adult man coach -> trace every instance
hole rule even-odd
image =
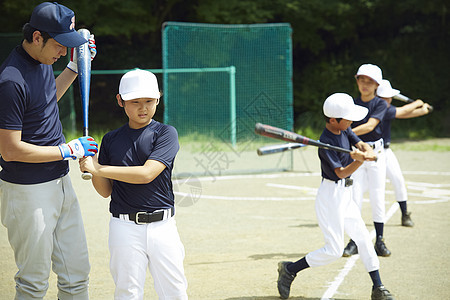
[[[21,45],[17,46],[0,67],[0,163],[1,167],[0,178],[1,218],[3,225],[7,228],[9,241],[14,253],[18,271],[15,276],[16,290],[16,299],[43,299],[48,287],[48,280],[51,267],[57,275],[59,299],[88,299],[88,276],[90,269],[86,239],[79,205],[68,175],[69,168],[67,160],[95,155],[98,146],[92,138],[84,137],[71,141],[66,145],[59,116],[57,102],[76,78],[77,73],[67,68],[55,80],[52,66],[60,57],[67,55],[67,48],[72,48],[88,42],[75,31],[75,19],[74,12],[66,7],[57,3],[44,2],[34,8],[30,21],[23,27],[24,39]]]

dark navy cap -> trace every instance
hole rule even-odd
[[[29,24],[35,28],[44,32],[46,32],[59,43],[69,48],[73,48],[81,45],[87,42],[75,29],[75,16],[72,10],[56,2],[51,3],[49,2],[43,2],[34,8]]]

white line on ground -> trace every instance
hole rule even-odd
[[[274,187],[288,189],[299,190],[306,191],[314,193],[314,196],[317,192],[317,188],[314,188],[303,186],[289,185],[281,184],[267,183],[266,185],[270,187]]]
[[[356,262],[359,258],[359,255],[354,255],[349,258],[347,262],[331,284],[330,285],[321,298],[321,300],[328,300],[332,298],[347,275],[352,269]],[[398,210],[399,206],[397,203],[394,203],[386,214],[386,218],[385,223],[392,217],[394,213]],[[375,230],[372,230],[370,233],[372,239],[376,238],[375,237]]]
[[[402,171],[403,174],[414,175],[428,175],[445,176],[450,176],[450,172],[446,172],[428,171]]]
[[[245,197],[239,196],[235,197],[229,196],[204,195],[201,195],[200,198],[203,199],[225,200],[242,201],[304,201],[315,200],[315,196],[307,197]],[[189,193],[179,192],[175,192],[174,190],[174,194],[178,196],[183,197],[190,196],[190,194]]]
[[[407,193],[412,196],[436,199],[436,200],[412,201],[408,200],[409,203],[422,204],[430,204],[448,202],[450,198],[438,195],[434,195],[429,192],[434,190],[439,193],[447,194],[449,190],[441,190],[435,188],[444,188],[450,186],[447,184],[435,184],[416,182],[407,182],[408,189],[417,190],[421,190],[428,193],[421,194],[417,193]],[[199,181],[215,181],[230,180],[248,178],[257,178],[268,179],[286,177],[320,176],[320,173],[278,173],[274,174],[242,175],[231,176],[203,177],[194,178]],[[344,279],[353,268],[356,262],[359,258],[359,255],[354,255],[347,260],[343,268],[330,284],[328,288],[323,295],[321,300],[327,300],[334,296]],[[292,200],[296,201],[315,200],[315,196],[307,197],[233,197],[209,195],[203,195],[200,197],[204,199],[227,200],[268,201],[287,201]],[[315,195],[317,188],[269,183],[265,184],[271,187],[306,191]],[[438,172],[416,171],[404,171],[403,174],[425,175],[450,176],[450,172]],[[399,207],[397,202],[394,202],[386,214],[386,224]],[[189,196],[189,193],[177,192],[173,193],[179,196]],[[372,239],[376,238],[374,229],[370,233]],[[174,183],[186,181],[184,179],[174,180]],[[393,191],[387,190],[386,194],[393,194]],[[369,200],[364,199],[366,203]]]
[[[270,179],[271,178],[280,178],[299,177],[320,176],[320,173],[276,173],[272,174],[262,174],[240,175],[234,175],[211,177],[201,177],[191,176],[196,178],[195,179],[195,180],[202,181],[213,181],[211,182],[219,181],[239,179],[254,178]],[[174,179],[173,182],[175,183],[179,182],[183,182],[187,179]]]
[[[300,177],[319,176],[322,174],[318,172],[308,172],[302,173],[298,172],[292,173],[284,172],[286,173],[262,174],[256,174],[234,175],[217,176],[201,177],[193,176],[196,180],[201,181],[210,181],[214,182],[217,181],[238,179],[251,178],[269,178],[292,177]],[[450,172],[440,172],[418,171],[403,171],[403,174],[416,175],[427,175],[446,176],[450,176]],[[187,179],[174,179],[173,182],[177,182],[179,181],[183,182]]]

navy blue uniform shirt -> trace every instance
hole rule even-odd
[[[391,105],[387,108],[387,110],[383,121],[382,128],[382,135],[385,145],[389,145],[391,140],[391,122],[394,118],[395,120],[396,111],[396,107]]]
[[[322,177],[333,181],[337,181],[341,179],[336,174],[334,170],[337,168],[349,166],[348,165],[353,162],[353,160],[348,153],[341,152],[319,148],[318,152],[321,164]],[[345,130],[346,131],[341,131],[341,134],[337,135],[325,128],[320,137],[320,141],[324,143],[332,145],[351,150],[351,146],[353,146],[362,140],[354,134],[350,127]]]
[[[132,184],[114,180],[112,190],[110,206],[110,212],[113,214],[127,214],[142,211],[152,212],[159,209],[174,208],[174,197],[171,176],[175,157],[179,149],[178,136],[176,129],[174,127],[152,120],[150,124],[140,129],[131,129],[127,124],[106,134],[102,140],[99,156],[99,163],[103,165],[122,166],[143,166],[147,160],[155,160],[163,163],[166,167],[153,181],[147,184]]]
[[[22,46],[17,46],[0,67],[0,129],[23,131],[21,141],[40,146],[56,146],[65,142],[60,121],[56,93],[56,85],[52,66],[40,63],[27,54]],[[20,184],[35,184],[50,181],[61,177],[67,174],[69,170],[68,162],[63,160],[54,162],[42,163],[5,162],[1,157],[0,162],[1,167],[0,178],[5,181]]]
[[[374,118],[380,121],[378,125],[370,132],[366,134],[359,136],[363,142],[373,142],[379,140],[382,136],[382,124],[387,108],[387,102],[384,100],[376,96],[371,100],[367,102],[363,102],[359,96],[355,101],[355,104],[368,108],[369,111],[365,118],[360,121],[356,121],[352,123],[351,127],[354,128],[358,126],[366,123],[370,118]]]

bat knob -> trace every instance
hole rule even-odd
[[[263,124],[260,123],[256,123],[255,126],[255,133],[259,134],[264,131],[264,127]]]
[[[92,174],[91,174],[87,172],[83,172],[81,175],[82,179],[87,180],[91,180],[92,178]]]

